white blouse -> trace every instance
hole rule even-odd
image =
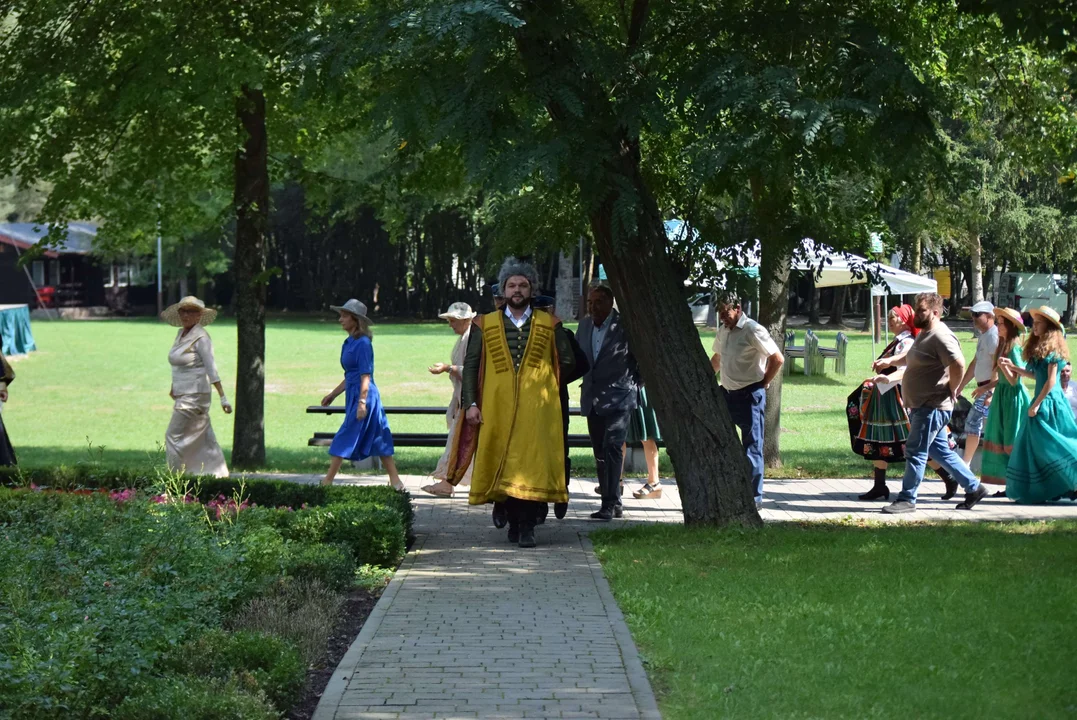
[[[202,326],[195,326],[184,337],[182,328],[179,332],[169,354],[169,362],[172,367],[172,390],[175,395],[206,393],[210,393],[212,384],[220,381],[214,359],[212,341]]]

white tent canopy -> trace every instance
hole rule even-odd
[[[921,276],[882,264],[869,261],[863,257],[839,252],[820,246],[819,250],[809,254],[810,261],[802,260],[795,263],[794,269],[805,271],[812,271],[824,262],[821,276],[816,279],[816,287],[820,288],[867,283],[867,278],[863,273],[863,268],[870,268],[880,281],[872,286],[871,296],[908,295],[924,292],[937,292],[937,282],[932,278]],[[858,279],[853,271],[854,266],[861,269],[861,275]]]

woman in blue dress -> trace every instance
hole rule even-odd
[[[344,380],[331,392],[322,399],[322,406],[329,406],[343,391],[346,395],[345,418],[328,451],[332,459],[322,485],[331,485],[344,460],[358,461],[374,456],[379,457],[390,478],[390,484],[394,489],[404,490],[395,466],[393,439],[378,389],[373,380],[374,362],[370,325],[365,304],[351,298],[342,306],[330,306],[339,313],[339,323],[348,335],[341,350],[341,364],[344,370]]]
[[[1031,311],[1034,322],[1023,351],[1026,368],[1021,368],[1007,358],[999,358],[999,366],[1014,374],[1035,379],[1035,395],[1027,410],[1028,418],[1016,437],[1006,470],[1006,496],[1019,503],[1039,503],[1064,497],[1073,497],[1077,484],[1077,425],[1059,381],[1059,372],[1068,359],[1069,354],[1059,314],[1048,306]]]

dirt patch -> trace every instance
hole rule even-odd
[[[327,644],[327,654],[325,662],[320,666],[312,668],[308,671],[307,682],[302,699],[284,716],[290,720],[310,720],[333,673],[361,630],[381,593],[381,589],[375,593],[360,589],[351,592],[346,598],[336,625],[333,629]]]

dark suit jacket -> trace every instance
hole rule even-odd
[[[629,348],[629,342],[618,312],[614,309],[607,320],[608,327],[597,355],[593,356],[592,345],[593,321],[587,316],[579,324],[577,339],[587,358],[590,369],[583,377],[581,397],[581,411],[585,416],[594,412],[600,415],[609,415],[636,409],[639,380],[638,365]]]

